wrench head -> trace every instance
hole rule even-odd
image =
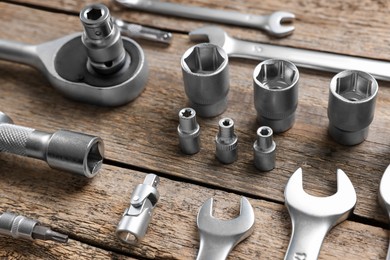
[[[302,179],[302,170],[300,167],[290,178],[286,186],[284,194],[285,196],[285,204],[290,214],[291,218],[305,216],[323,220],[334,226],[348,218],[349,215],[353,210],[356,204],[357,198],[353,185],[345,173],[339,169],[337,171],[337,192],[329,197],[316,197],[308,194],[303,190]]]
[[[223,239],[229,239],[234,240],[234,245],[236,245],[246,238],[252,234],[254,225],[255,218],[253,209],[249,201],[244,197],[242,197],[240,207],[240,215],[234,219],[228,220],[222,220],[215,218],[212,214],[213,202],[213,198],[208,199],[202,206],[199,211],[197,218],[197,224],[199,231],[201,235],[216,237]]]
[[[227,41],[231,38],[224,30],[219,27],[215,26],[207,26],[205,27],[199,28],[194,30],[189,33],[189,36],[192,41],[207,41],[222,48],[229,54],[225,49],[226,45],[225,45]]]
[[[390,217],[390,172],[390,164],[385,171],[382,177],[380,182],[379,193],[379,201],[381,205],[386,211],[389,217]]]
[[[268,23],[265,27],[266,30],[272,35],[278,37],[283,37],[292,34],[295,29],[295,27],[290,25],[284,25],[283,23],[292,21],[295,19],[295,15],[293,13],[281,11],[278,11],[273,13],[268,16]]]

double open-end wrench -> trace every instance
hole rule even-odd
[[[221,220],[217,219],[212,216],[213,199],[211,198],[206,201],[200,209],[197,218],[197,224],[200,235],[200,246],[197,260],[221,260],[225,259],[234,247],[239,243],[251,235],[254,226],[255,218],[253,209],[248,200],[244,197],[241,198],[240,214],[237,218],[230,220]]]
[[[207,8],[188,6],[174,3],[162,2],[155,0],[117,0],[115,1],[129,8],[145,11],[181,17],[228,24],[264,30],[272,36],[281,37],[287,36],[293,32],[295,28],[291,26],[282,25],[283,22],[289,22],[296,18],[294,14],[288,12],[280,11],[274,12],[269,15],[256,15],[244,14],[232,11],[216,10]]]
[[[381,205],[386,212],[389,218],[390,218],[390,164],[385,171],[382,177],[380,182],[379,193],[379,201]],[[390,260],[390,247],[389,245],[386,260]]]
[[[257,60],[276,59],[284,59],[294,63],[296,66],[323,71],[338,72],[345,70],[358,70],[367,72],[376,78],[376,79],[390,81],[390,62],[364,58],[355,57],[338,54],[308,50],[296,48],[280,46],[275,46],[271,45],[240,40],[230,37],[223,29],[213,26],[208,26],[191,31],[189,35],[191,40],[200,41],[208,41],[223,48],[229,57],[237,57]]]
[[[349,215],[353,212],[357,199],[355,190],[351,182],[347,176],[342,170],[338,169],[337,174],[337,183],[338,189],[336,193],[328,197],[317,197],[309,195],[303,190],[302,179],[302,170],[300,167],[290,178],[285,188],[285,203],[290,215],[292,223],[292,233],[289,245],[285,256],[285,260],[292,260],[301,259],[308,260],[317,259],[324,239],[329,230],[336,225],[347,219]]]

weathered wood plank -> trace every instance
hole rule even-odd
[[[199,241],[196,226],[196,216],[199,208],[210,196],[215,199],[215,216],[226,219],[235,217],[238,213],[239,195],[162,178],[158,187],[160,194],[160,200],[157,205],[147,234],[143,242],[135,247],[120,243],[114,233],[122,213],[128,205],[130,195],[136,185],[143,182],[145,174],[138,172],[110,166],[105,166],[102,173],[91,180],[87,180],[64,173],[47,169],[43,164],[34,161],[32,169],[26,159],[12,161],[11,155],[0,158],[2,169],[0,176],[0,211],[10,210],[34,217],[56,229],[82,241],[90,241],[107,249],[147,258],[158,259],[194,259],[197,253]],[[291,227],[288,213],[284,206],[260,200],[250,199],[256,218],[254,233],[231,253],[231,259],[282,259],[288,245]],[[387,230],[353,222],[346,221],[333,229],[325,240],[320,259],[384,259],[387,248]],[[39,246],[43,252],[48,247],[47,255],[67,249],[81,251],[73,242],[67,246],[47,244]],[[21,248],[20,254],[24,254],[26,249]],[[20,248],[16,242],[13,247]]]
[[[104,108],[86,105],[70,101],[64,98],[50,86],[39,73],[27,67],[7,62],[0,62],[1,109],[12,117],[16,123],[44,130],[53,130],[65,127],[69,129],[100,135],[106,142],[106,158],[218,187],[282,202],[284,187],[290,175],[299,167],[303,167],[305,186],[309,192],[319,195],[329,194],[335,191],[335,176],[336,168],[341,168],[347,173],[356,187],[359,202],[355,211],[357,215],[382,221],[387,221],[377,202],[377,190],[380,178],[388,163],[386,158],[389,148],[387,132],[390,127],[390,83],[380,82],[381,88],[375,117],[368,140],[362,144],[354,147],[344,147],[333,142],[327,134],[328,119],[326,115],[328,87],[332,74],[301,70],[300,90],[296,124],[292,129],[285,133],[275,137],[278,147],[276,169],[268,173],[259,173],[252,164],[252,145],[255,138],[256,122],[256,113],[253,107],[253,100],[251,75],[256,63],[240,60],[233,60],[230,65],[231,85],[228,110],[222,115],[234,118],[240,140],[239,159],[236,163],[229,165],[221,165],[214,157],[214,146],[213,139],[217,131],[217,123],[220,117],[209,119],[199,119],[202,130],[202,150],[195,156],[186,156],[180,153],[176,134],[177,120],[177,112],[186,105],[186,97],[183,90],[179,61],[182,54],[191,44],[186,37],[177,34],[172,45],[167,48],[149,43],[143,43],[150,65],[150,73],[148,85],[140,97],[129,105],[117,108]],[[74,31],[80,25],[77,17],[50,13],[2,3],[0,7],[5,11],[1,18],[8,25],[0,29],[3,38],[33,43],[37,43],[58,37]]]
[[[259,15],[281,10],[292,12],[297,16],[295,23],[296,30],[292,36],[281,40],[271,38],[262,32],[258,30],[229,26],[223,26],[230,34],[240,38],[263,42],[326,51],[334,52],[380,59],[390,59],[390,47],[387,30],[390,25],[387,12],[390,4],[386,1],[376,1],[366,0],[357,2],[352,0],[346,1],[330,0],[291,1],[285,0],[279,1],[265,0],[260,3],[254,0],[238,2],[234,0],[216,0],[211,2],[202,0],[182,1],[174,0],[168,2],[177,2],[188,5],[230,10]],[[211,23],[171,17],[125,9],[110,0],[99,1],[108,5],[114,14],[126,20],[170,30],[178,30],[186,32]],[[78,13],[85,5],[97,2],[93,0],[80,1],[68,0],[55,1],[25,0],[11,0],[14,2],[27,3],[50,8]]]

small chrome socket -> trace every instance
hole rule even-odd
[[[284,60],[271,59],[262,62],[256,66],[253,74],[254,94],[254,105],[257,112],[257,119],[260,125],[266,125],[272,128],[274,133],[281,133],[291,128],[295,121],[295,113],[298,103],[298,90],[299,72],[296,66],[291,62]]]
[[[196,119],[196,113],[194,109],[190,108],[183,108],[179,113],[179,124],[177,128],[177,133],[178,131],[180,149],[181,149],[183,153],[191,155],[199,152],[200,148],[200,127]]]
[[[230,164],[237,160],[238,156],[238,138],[234,131],[234,121],[230,118],[222,118],[219,122],[219,129],[218,133],[215,138],[216,148],[216,156],[219,161],[225,164]]]
[[[343,145],[355,145],[361,143],[367,138],[369,130],[369,126],[373,120],[374,116],[376,101],[378,90],[378,84],[374,77],[367,73],[361,71],[347,70],[339,73],[333,77],[330,84],[329,99],[328,103],[329,133],[334,140]]]
[[[263,126],[257,129],[257,140],[253,143],[254,159],[254,164],[257,169],[261,171],[269,171],[275,168],[276,152],[276,144],[273,139],[273,130],[267,126]]]
[[[113,22],[108,8],[102,4],[92,4],[82,9],[80,13],[80,19],[84,27],[84,32],[82,36],[82,42],[86,48],[89,59],[87,65],[90,70],[92,69],[101,74],[111,74],[120,70],[129,58],[129,57],[124,47],[119,28]]]
[[[194,108],[199,116],[204,117],[213,117],[218,115],[225,111],[227,107],[227,96],[230,88],[229,83],[228,56],[224,50],[218,46],[208,43],[202,43],[192,47],[186,51],[182,57],[181,63],[185,92],[188,98],[189,98],[190,106]]]

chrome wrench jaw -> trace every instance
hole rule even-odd
[[[336,193],[328,197],[316,197],[308,194],[303,190],[302,181],[302,170],[300,167],[290,178],[285,189],[285,203],[290,215],[292,223],[292,233],[289,245],[285,256],[285,260],[304,259],[308,260],[313,259],[317,259],[324,239],[330,229],[348,218],[353,211],[356,204],[357,198],[355,190],[351,182],[345,173],[340,168],[337,172],[337,183],[338,189]]]
[[[267,18],[268,23],[264,26],[264,30],[265,30],[271,35],[277,37],[284,37],[289,35],[292,34],[295,29],[295,27],[291,25],[286,25],[283,23],[290,23],[295,19],[295,15],[293,13],[282,11],[278,11],[269,15]]]
[[[212,216],[213,201],[212,197],[206,201],[200,209],[197,218],[197,224],[200,235],[200,245],[197,260],[202,260],[211,259],[216,260],[225,259],[235,246],[252,234],[254,226],[255,218],[254,212],[252,207],[248,200],[244,197],[242,197],[240,207],[240,215],[234,219],[228,220],[219,220]]]
[[[390,220],[390,188],[389,190],[390,184],[390,164],[385,171],[381,179],[379,188],[379,192],[378,196],[379,202],[382,207],[386,212],[386,214]],[[389,243],[386,259],[390,259],[390,245]]]

